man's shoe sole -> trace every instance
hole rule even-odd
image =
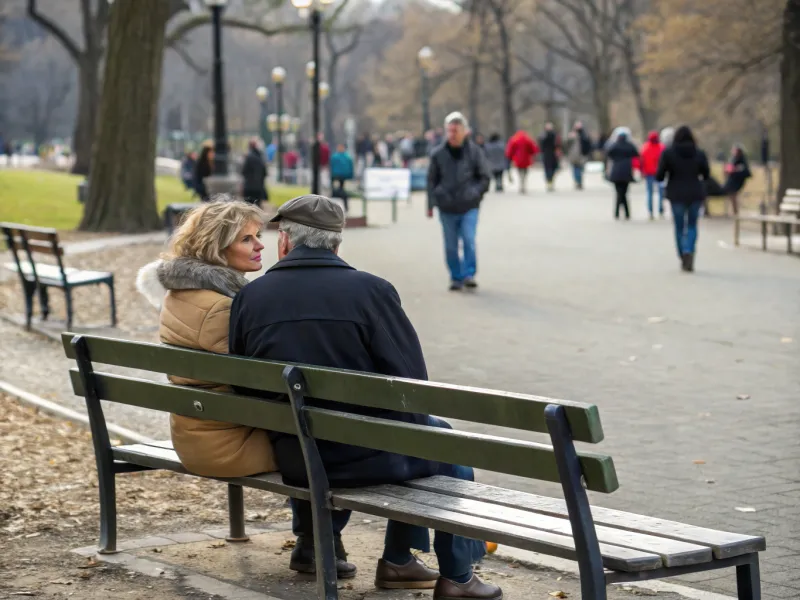
[[[295,563],[290,563],[289,568],[297,573],[315,575],[316,573],[316,565],[311,565]],[[339,572],[337,569],[337,579],[354,579],[357,575],[357,570],[350,572]]]
[[[432,600],[468,600],[467,597],[462,596],[460,597],[442,596],[438,596],[434,595]],[[504,596],[503,596],[502,592],[498,595],[490,598],[482,599],[480,600],[503,600]]]
[[[436,580],[424,581],[391,582],[375,580],[375,587],[382,589],[431,589],[435,588]]]

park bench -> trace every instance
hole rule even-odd
[[[173,203],[166,206],[164,213],[164,224],[168,234],[172,234],[177,225],[179,225],[185,215],[191,210],[200,205],[197,203]]]
[[[116,309],[114,287],[114,275],[109,272],[82,270],[65,267],[62,259],[64,252],[55,229],[34,227],[13,223],[0,223],[8,247],[12,254],[14,262],[5,264],[4,268],[18,273],[25,298],[26,326],[30,330],[33,313],[33,299],[38,289],[42,319],[46,320],[49,315],[49,304],[48,287],[61,288],[65,293],[67,329],[71,328],[73,320],[72,288],[101,284],[109,285],[111,325],[116,326]],[[51,255],[55,260],[55,264],[48,264],[35,260],[34,254]]]
[[[740,243],[740,222],[761,222],[762,248],[765,252],[767,248],[768,225],[784,225],[787,237],[787,253],[793,253],[792,236],[796,227],[800,225],[800,189],[787,189],[785,194],[779,206],[779,215],[772,215],[753,213],[744,213],[735,217],[735,223],[734,242],[737,247]]]
[[[204,419],[218,420],[289,433],[298,432],[310,482],[309,489],[287,486],[277,472],[227,480],[231,540],[246,540],[242,488],[248,487],[312,501],[319,599],[330,600],[338,598],[331,510],[347,509],[576,561],[579,565],[583,600],[606,599],[606,584],[661,578],[735,566],[740,600],[760,599],[759,552],[765,550],[765,538],[731,533],[588,505],[587,490],[608,494],[619,487],[611,456],[576,449],[574,441],[593,445],[604,439],[597,406],[540,397],[301,365],[292,365],[207,353],[168,346],[65,333],[61,336],[66,354],[78,363],[70,372],[74,393],[85,398],[90,420],[99,481],[101,519],[99,553],[116,552],[115,474],[160,468],[188,475],[168,441],[111,447],[101,404],[103,400]],[[331,490],[315,444],[317,439],[361,446],[542,481],[560,483],[564,500],[439,476],[393,485]],[[308,398],[421,413],[550,435],[550,444],[403,423],[307,405]],[[101,364],[209,381],[283,394],[288,402],[172,385],[103,371]]]

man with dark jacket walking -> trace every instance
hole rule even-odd
[[[267,174],[267,170],[263,155],[259,148],[259,141],[256,139],[251,139],[249,143],[249,151],[245,158],[241,173],[243,177],[242,195],[246,201],[257,205],[268,199],[265,181]]]
[[[398,293],[390,283],[368,273],[356,270],[337,256],[345,220],[342,208],[328,198],[308,194],[282,205],[273,221],[279,223],[278,251],[279,261],[266,274],[244,287],[232,303],[229,342],[231,354],[267,360],[306,364],[427,380],[426,366],[417,334],[403,310]],[[423,528],[389,520],[386,530],[385,548],[376,573],[376,585],[383,588],[434,589],[433,600],[453,598],[500,600],[503,594],[498,586],[484,584],[473,573],[471,565],[485,553],[484,543],[437,531],[434,547],[439,561],[439,574],[412,557],[411,548],[429,551],[429,533]],[[317,444],[331,487],[354,487],[400,482],[436,474],[472,480],[473,470],[351,445],[317,440]],[[297,436],[270,431],[270,437],[281,474],[287,484],[307,487],[306,469]],[[292,527],[298,538],[290,566],[295,570],[313,573],[314,557],[311,507],[307,501],[293,501],[296,519]],[[425,426],[448,427],[446,423],[429,416],[395,410],[373,408],[308,399],[313,406]],[[352,578],[356,567],[348,563],[340,535],[350,515],[349,511],[335,511],[333,520],[338,571]],[[249,395],[270,396],[264,392],[242,390]]]
[[[477,269],[476,246],[476,234],[479,208],[484,195],[488,190],[491,179],[491,172],[485,152],[468,138],[468,121],[461,113],[455,112],[447,116],[445,123],[447,134],[446,142],[435,148],[431,155],[428,176],[428,217],[433,217],[433,207],[438,208],[444,236],[446,260],[451,279],[450,291],[478,287],[475,278]],[[459,243],[463,244],[463,259],[459,252]]]

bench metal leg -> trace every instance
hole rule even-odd
[[[604,568],[587,494],[583,482],[582,472],[564,407],[557,405],[548,405],[545,409],[545,416],[552,443],[569,516],[579,566],[581,586],[581,599],[586,600],[606,600],[607,596]]]
[[[42,315],[42,321],[47,320],[49,313],[49,297],[48,288],[43,285],[39,285],[39,294],[40,308]]]
[[[69,332],[72,328],[73,320],[73,312],[72,291],[70,287],[65,286],[64,288],[66,309],[66,326]]]
[[[108,282],[110,298],[111,327],[116,327],[117,323],[117,317],[115,296],[114,281],[113,276]]]
[[[33,313],[34,296],[36,289],[36,283],[25,280],[23,280],[23,291],[25,299],[25,307],[26,327],[27,331],[31,329]]]
[[[758,554],[752,554],[748,564],[743,564],[736,567],[736,571],[738,595],[739,600],[761,600],[760,570]]]
[[[305,408],[306,383],[302,372],[298,367],[288,366],[283,370],[283,377],[287,387],[299,440],[305,463],[311,499],[317,581],[317,599],[322,600],[338,600],[336,559],[330,500],[331,495],[327,475],[314,438],[309,432]]]
[[[791,254],[793,253],[792,242],[792,229],[793,229],[791,225],[787,225],[787,251],[790,255]]]
[[[768,230],[766,222],[762,222],[762,250],[765,251],[767,250],[767,234]]]
[[[100,508],[100,542],[98,552],[102,554],[112,554],[118,552],[116,547],[117,535],[115,478],[114,460],[103,411],[95,385],[93,368],[85,339],[77,335],[71,342],[76,354],[76,360],[84,390],[97,467]]]
[[[245,526],[243,488],[238,485],[228,484],[229,531],[229,535],[225,539],[229,542],[247,542],[250,538],[246,535]]]

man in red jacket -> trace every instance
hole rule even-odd
[[[648,140],[643,145],[640,152],[641,158],[640,168],[642,175],[645,179],[646,185],[648,208],[650,219],[654,220],[653,197],[654,187],[657,188],[659,200],[658,208],[660,217],[664,217],[663,200],[664,192],[661,184],[656,180],[656,176],[661,155],[665,147],[660,141],[658,132],[653,131],[648,134]]]
[[[524,194],[526,191],[526,181],[528,169],[533,165],[536,156],[540,151],[538,146],[534,140],[523,130],[518,130],[509,140],[506,149],[506,156],[514,165],[518,170],[520,181],[520,193]]]

